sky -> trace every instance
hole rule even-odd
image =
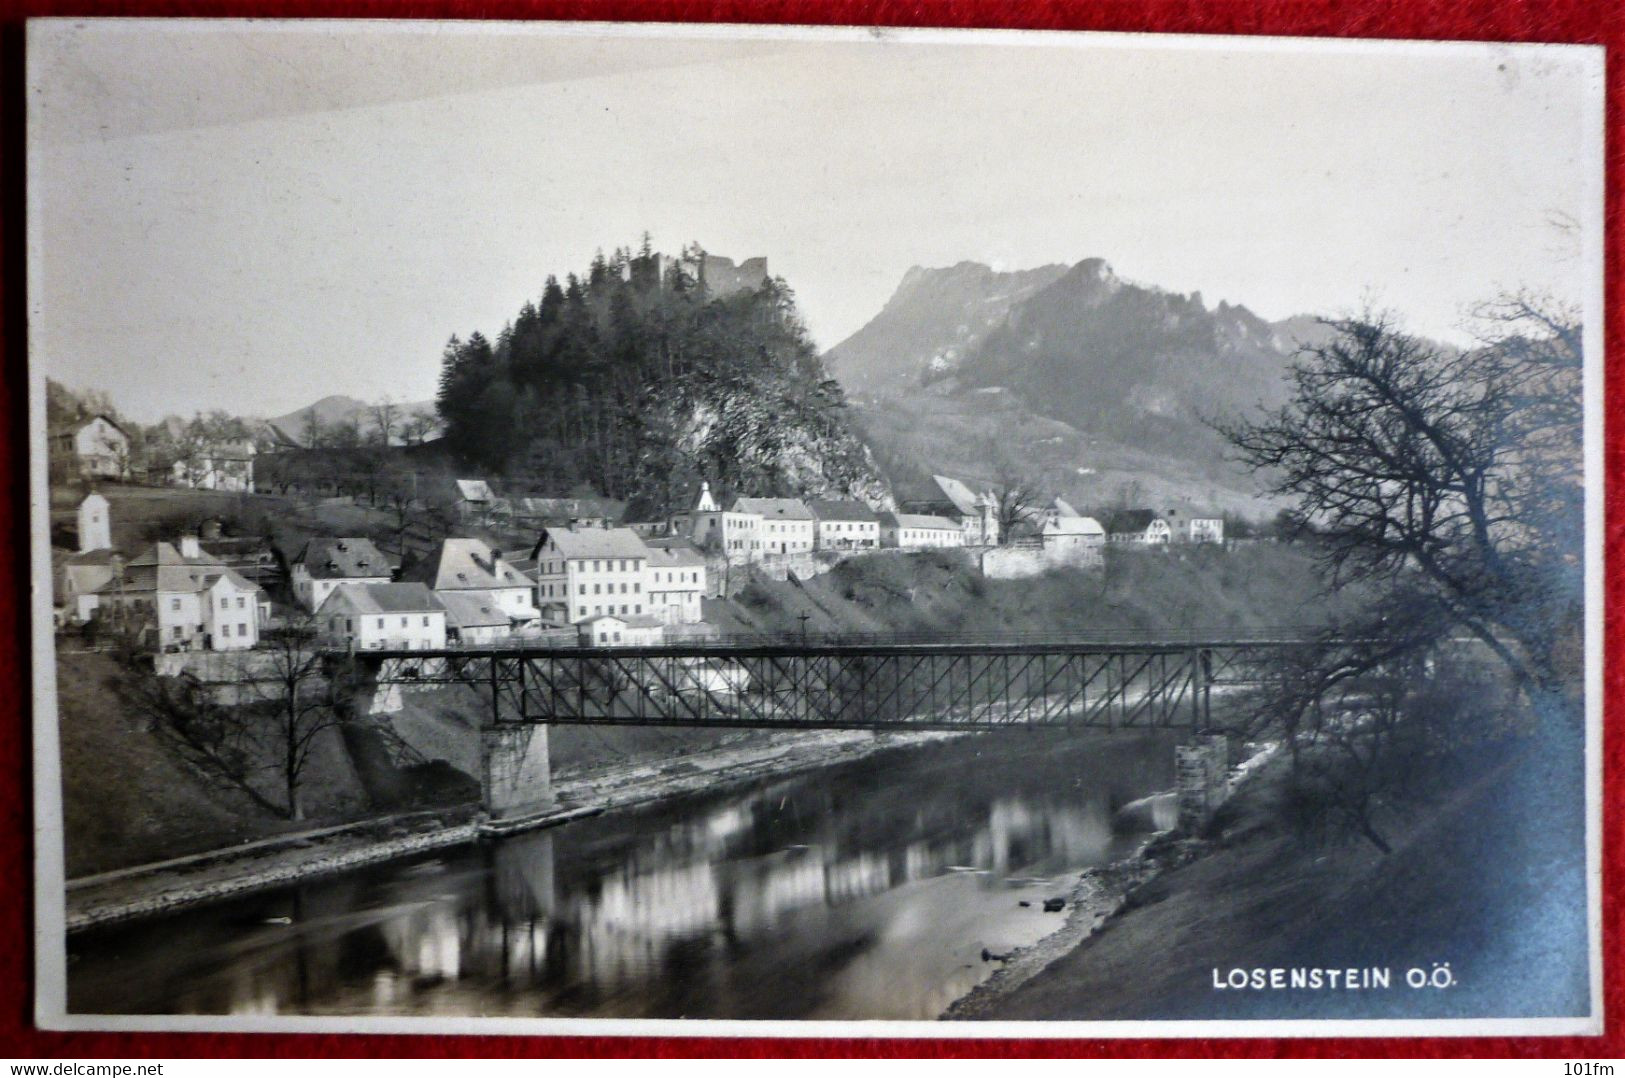
[[[831,348],[878,313],[908,268],[980,261],[1007,270],[1102,256],[1126,279],[1248,306],[1266,318],[1384,306],[1421,334],[1461,341],[1464,309],[1502,289],[1529,286],[1577,301],[1589,296],[1599,238],[1565,224],[1600,219],[1600,51],[1569,47],[1296,42],[1280,39],[816,31],[485,24],[60,22],[29,23],[30,332],[34,369],[77,388],[103,388],[138,421],[214,408],[261,417],[293,411],[329,394],[402,401],[432,398],[446,338],[499,330],[553,273],[584,272],[595,251],[637,245],[646,230],[663,251],[694,241],[737,260],[760,255],[791,285],[818,346]]]

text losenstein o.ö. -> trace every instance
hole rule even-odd
[[[1313,967],[1231,968],[1225,971],[1215,967],[1211,971],[1212,987],[1216,990],[1368,990],[1393,988],[1396,981],[1392,967],[1317,968]],[[1435,963],[1428,967],[1412,967],[1405,970],[1396,982],[1412,989],[1445,989],[1453,986],[1455,982],[1448,963]]]

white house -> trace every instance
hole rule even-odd
[[[247,493],[255,492],[254,473],[255,446],[248,442],[232,442],[209,445],[183,459],[174,461],[170,478],[173,484],[192,488]]]
[[[687,537],[702,550],[713,550],[725,556],[729,562],[737,564],[758,560],[762,551],[762,518],[759,514],[741,511],[722,511],[710,493],[708,482],[703,484],[694,510],[674,514],[671,519],[672,535]]]
[[[49,454],[53,462],[69,473],[89,478],[97,477],[120,479],[129,477],[132,465],[129,436],[107,415],[97,415],[82,423],[53,432],[50,436]]]
[[[650,602],[645,589],[651,551],[637,534],[628,528],[544,529],[531,555],[536,561],[536,603],[549,620],[576,623],[600,615],[637,616],[650,613]]]
[[[541,614],[534,602],[534,582],[482,539],[446,538],[432,555],[403,575],[403,579],[422,582],[441,596],[456,592],[489,593],[509,618],[511,631],[524,632],[535,630]]]
[[[683,540],[657,539],[644,543],[648,549],[647,578],[645,592],[648,597],[648,612],[668,625],[700,623],[703,619],[702,599],[707,587],[705,558],[695,547]]]
[[[107,617],[129,619],[131,623],[155,630],[158,650],[233,650],[257,645],[261,626],[269,614],[269,601],[263,591],[201,549],[195,536],[184,536],[177,547],[165,542],[157,543],[116,570],[96,594],[98,604]]]
[[[447,609],[446,633],[449,641],[465,645],[476,645],[496,643],[509,637],[511,629],[510,617],[494,593],[483,591],[448,591],[437,594]]]
[[[650,615],[615,615],[605,614],[593,616],[577,624],[582,645],[592,647],[637,646],[653,646],[661,644],[664,638],[664,624]]]
[[[741,497],[736,499],[733,508],[733,513],[759,516],[762,520],[759,528],[760,548],[763,554],[798,554],[812,552],[816,541],[816,521],[806,504],[798,498],[759,498]]]
[[[205,646],[217,651],[250,649],[259,643],[261,589],[231,569],[222,566],[219,572],[204,578],[209,581],[199,593],[205,632]]]
[[[1109,515],[1105,527],[1110,542],[1117,543],[1147,545],[1165,545],[1171,542],[1172,530],[1168,522],[1155,514],[1152,510],[1122,510]]]
[[[961,547],[965,545],[965,530],[960,522],[929,515],[884,512],[878,515],[881,546],[900,549],[923,549],[949,547]]]
[[[457,509],[462,520],[488,521],[499,506],[500,501],[485,480],[472,480],[456,479],[453,484],[455,489]]]
[[[392,582],[393,566],[368,538],[341,537],[309,539],[289,567],[289,580],[296,602],[307,611],[317,611],[338,586],[345,583],[367,584]]]
[[[445,647],[447,638],[447,609],[445,603],[422,582],[400,583],[343,583],[333,591],[317,612],[317,630],[325,642],[354,650],[431,650]]]
[[[813,499],[806,503],[816,521],[816,548],[822,550],[839,550],[872,549],[880,546],[880,518],[869,506],[855,499]]]

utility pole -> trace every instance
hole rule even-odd
[[[808,640],[808,635],[807,624],[810,619],[811,615],[803,610],[798,616],[801,626],[801,634],[802,642],[805,646]]]

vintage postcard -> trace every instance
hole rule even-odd
[[[27,29],[39,1023],[54,1028],[991,1036],[1569,1034],[1599,1031],[1603,51],[1590,47],[1042,33],[578,24],[41,20]]]

